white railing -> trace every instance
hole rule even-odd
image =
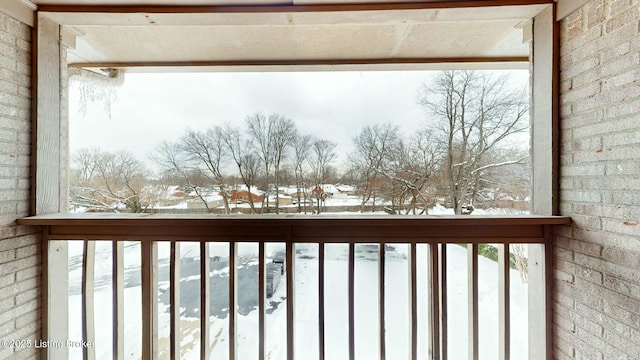
[[[69,324],[51,319],[52,303],[60,305],[62,297],[68,296],[68,279],[51,273],[55,269],[63,269],[62,262],[69,262],[66,252],[60,251],[68,241],[84,241],[82,269],[82,340],[91,343],[95,342],[95,322],[96,306],[94,298],[95,241],[112,240],[112,354],[115,359],[129,358],[124,350],[125,320],[124,241],[140,241],[142,335],[140,341],[142,359],[158,359],[158,242],[170,242],[169,269],[169,358],[180,359],[180,329],[180,253],[182,241],[199,242],[199,259],[210,259],[210,243],[229,243],[228,305],[228,358],[236,360],[238,345],[237,316],[237,248],[242,243],[258,243],[258,359],[266,359],[266,261],[265,246],[275,243],[283,243],[285,248],[284,275],[281,285],[286,287],[286,343],[281,345],[286,349],[286,359],[295,359],[295,336],[302,329],[295,329],[295,250],[301,243],[317,246],[318,285],[317,339],[319,360],[326,360],[326,314],[331,311],[325,304],[326,271],[325,246],[329,244],[345,244],[348,248],[347,264],[348,340],[348,359],[356,359],[356,244],[373,244],[377,246],[377,284],[378,312],[370,316],[377,317],[377,349],[380,359],[387,358],[388,335],[386,300],[387,245],[405,244],[407,248],[408,283],[408,350],[409,358],[450,359],[449,337],[458,335],[449,331],[448,284],[448,244],[466,244],[468,283],[468,359],[479,359],[479,328],[478,249],[480,244],[496,244],[498,255],[498,291],[499,359],[510,359],[511,316],[510,311],[510,244],[526,244],[541,247],[550,240],[551,226],[570,221],[562,217],[360,217],[356,218],[260,217],[181,217],[149,215],[67,214],[25,218],[20,223],[42,226],[46,250],[45,283],[47,308],[44,333],[46,341],[68,338]],[[530,329],[529,339],[548,338],[548,308],[544,304],[548,291],[541,291],[541,298],[536,298],[536,289],[548,289],[548,268],[542,267],[542,283],[530,284],[530,301],[541,301],[546,313],[528,315],[542,318],[546,327]],[[425,334],[419,333],[418,306],[418,279],[420,273],[426,274],[428,328]],[[210,319],[210,276],[200,276],[200,319]],[[210,358],[210,321],[200,321],[200,358]],[[51,359],[68,357],[68,350],[50,346],[45,353]],[[83,359],[96,359],[95,347],[83,347]],[[426,261],[418,267],[417,247],[426,247]],[[200,261],[200,274],[210,274],[210,261]]]

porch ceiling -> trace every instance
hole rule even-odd
[[[529,45],[523,41],[523,29],[528,21],[547,6],[543,4],[534,5],[449,8],[348,11],[295,11],[296,6],[288,5],[285,10],[277,6],[267,7],[260,11],[235,10],[168,13],[149,11],[108,12],[96,7],[94,12],[59,11],[42,13],[62,25],[72,40],[68,60],[71,65],[91,67],[119,67],[137,68],[141,66],[188,65],[192,64],[225,67],[237,63],[250,66],[269,64],[323,64],[329,66],[345,63],[410,63],[412,67],[431,67],[440,60],[456,59],[481,62],[492,59],[503,59],[510,61],[529,57]],[[95,6],[97,2],[89,0],[37,0],[37,4],[46,10],[48,5],[83,4]],[[191,0],[181,1],[181,5],[226,5],[229,1]],[[177,2],[168,0],[136,0],[136,5],[171,5]],[[283,2],[268,0],[252,0],[246,2],[255,5],[275,5]],[[130,5],[133,1],[111,0],[110,5]],[[313,3],[312,0],[296,1],[296,5]],[[345,0],[340,3],[351,3],[355,1]]]

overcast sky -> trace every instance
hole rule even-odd
[[[352,150],[352,140],[364,125],[390,121],[399,125],[407,135],[426,121],[426,111],[417,103],[418,91],[422,85],[429,82],[438,72],[416,71],[337,71],[333,72],[283,72],[248,73],[244,72],[158,74],[126,74],[124,85],[116,90],[115,98],[111,104],[111,117],[101,104],[88,104],[86,113],[80,111],[79,92],[73,86],[70,92],[70,147],[72,152],[80,148],[97,147],[109,150],[127,149],[151,166],[149,156],[162,140],[177,140],[187,128],[202,129],[231,122],[242,125],[248,115],[258,112],[266,114],[279,113],[293,120],[302,134],[312,134],[338,143],[337,153],[342,157]],[[513,71],[510,75],[517,85],[525,84],[528,77],[528,71]]]

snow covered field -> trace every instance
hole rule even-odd
[[[318,358],[318,245],[297,245],[295,260],[295,348],[297,360]],[[337,360],[348,359],[347,244],[328,244],[325,249],[325,307],[326,359]],[[409,359],[410,319],[408,294],[409,276],[406,245],[399,245],[386,252],[386,343],[388,359]],[[355,295],[356,307],[356,359],[379,359],[378,348],[377,245],[356,245]],[[238,279],[237,352],[239,360],[258,359],[257,264],[257,244],[241,244],[238,250]],[[449,359],[467,359],[467,287],[466,248],[448,244]],[[198,268],[199,260],[196,243],[185,243],[182,247],[181,309],[182,313],[182,354],[184,359],[199,359],[199,287],[200,275],[192,270]],[[479,263],[479,295],[480,359],[492,360],[498,358],[498,264],[481,256]],[[212,359],[226,359],[228,355],[228,317],[227,290],[221,287],[228,279],[228,244],[211,246],[211,256],[220,256],[220,262],[211,267],[212,300],[210,326]],[[141,305],[139,244],[127,242],[125,254],[125,349],[127,358],[136,359],[140,357]],[[98,242],[96,260],[96,351],[98,359],[111,359],[111,251],[109,242]],[[272,297],[266,302],[266,359],[286,359],[286,285],[283,279]],[[518,272],[512,269],[511,280],[512,344],[512,359],[527,359],[527,285],[521,283]],[[70,242],[70,339],[81,339],[81,302],[80,291],[82,242]],[[168,358],[169,315],[165,292],[168,288],[168,244],[159,243],[159,342],[160,358]],[[419,359],[427,359],[427,287],[426,270],[418,272]],[[418,245],[418,269],[426,269],[426,246]],[[267,244],[267,254],[279,251],[284,244]],[[82,353],[71,351],[71,359],[82,359]]]

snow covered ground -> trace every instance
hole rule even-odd
[[[297,360],[318,358],[318,245],[297,245],[295,260],[295,348]],[[347,247],[342,244],[327,244],[325,253],[326,359],[337,360],[348,359]],[[379,359],[378,348],[377,245],[357,245],[355,278],[356,359]],[[407,359],[409,355],[409,276],[406,245],[399,245],[386,253],[386,342],[388,359]],[[237,351],[239,360],[258,359],[257,266],[257,244],[241,244],[238,255],[239,283],[237,326]],[[466,249],[456,245],[448,245],[449,359],[467,359],[467,284]],[[199,289],[200,275],[192,270],[198,268],[199,260],[196,243],[185,243],[182,247],[182,354],[184,359],[199,359]],[[498,358],[498,271],[496,262],[481,257],[479,263],[479,293],[480,359],[492,360]],[[211,256],[220,256],[220,262],[211,268],[212,300],[210,326],[212,359],[226,359],[228,355],[228,308],[226,291],[218,285],[228,282],[228,244],[211,246]],[[125,261],[125,350],[128,359],[140,358],[141,305],[139,244],[127,242]],[[111,255],[109,242],[99,242],[97,246],[96,267],[96,351],[98,359],[111,359]],[[286,283],[281,281],[274,296],[267,300],[266,342],[267,360],[286,359]],[[512,359],[527,359],[527,285],[521,283],[517,270],[511,270]],[[70,339],[81,339],[81,300],[80,293],[81,269],[78,265],[82,254],[82,242],[70,242]],[[162,358],[168,359],[169,315],[165,292],[168,288],[168,244],[159,243],[159,347]],[[426,271],[418,271],[419,359],[427,359],[427,324]],[[426,269],[426,246],[418,245],[418,269]],[[267,254],[279,251],[283,244],[267,245]],[[70,349],[72,359],[82,359],[82,353]]]

